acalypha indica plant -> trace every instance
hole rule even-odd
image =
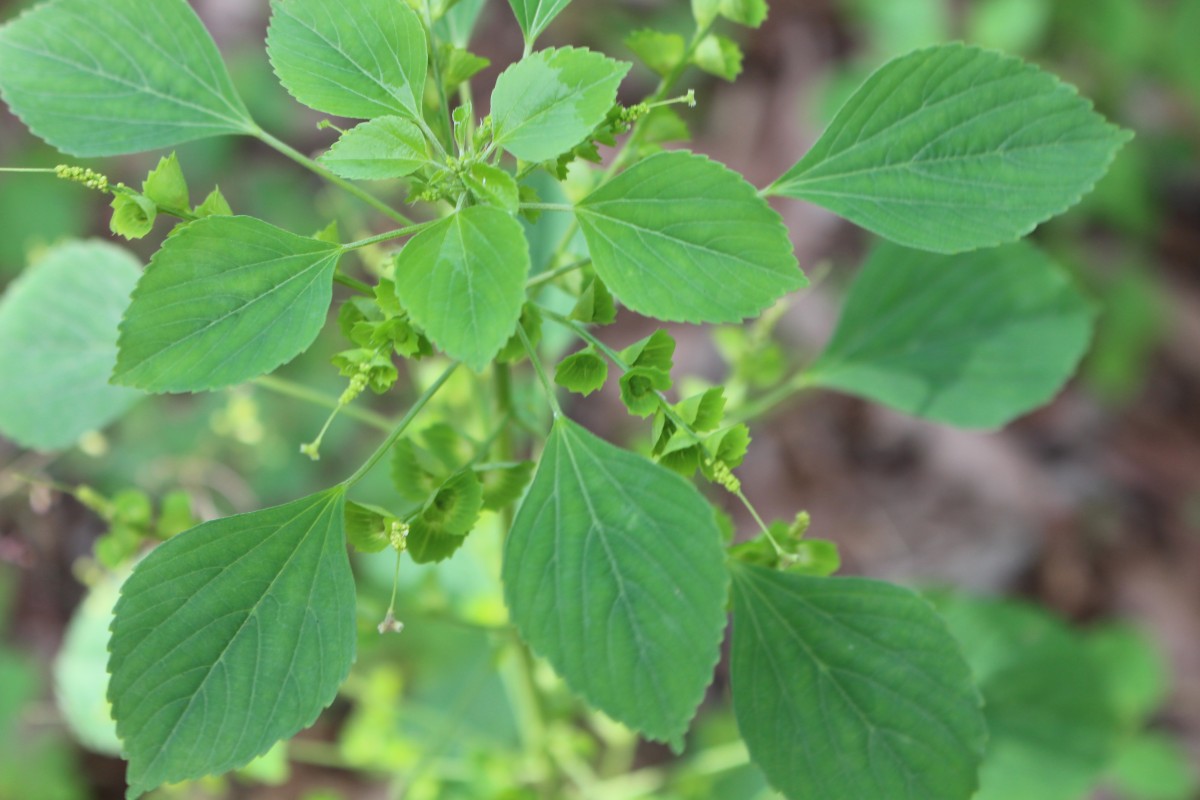
[[[654,93],[630,106],[617,93],[632,64],[581,47],[539,48],[536,41],[570,0],[508,0],[524,35],[524,54],[496,78],[486,108],[471,80],[488,62],[467,49],[484,0],[272,0],[267,52],[280,83],[298,102],[328,116],[329,149],[312,159],[264,130],[239,96],[213,41],[186,0],[48,0],[0,27],[0,94],[34,134],[77,160],[165,149],[202,137],[251,136],[358,198],[378,234],[346,243],[334,226],[312,236],[237,213],[217,188],[196,204],[179,158],[166,153],[139,188],[111,181],[93,163],[63,163],[56,175],[112,197],[114,234],[143,238],[161,216],[177,221],[144,271],[126,252],[100,242],[64,245],[12,285],[0,309],[0,374],[37,376],[4,384],[0,428],[29,448],[57,449],[122,414],[141,393],[206,393],[261,378],[305,352],[326,328],[346,345],[333,361],[348,382],[334,412],[397,385],[403,360],[440,365],[404,402],[403,416],[359,468],[335,486],[277,507],[201,523],[148,551],[124,583],[111,630],[108,695],[127,763],[130,800],[161,785],[235,770],[312,723],[333,700],[356,658],[355,583],[348,546],[428,563],[452,558],[486,512],[507,521],[501,575],[509,618],[523,643],[589,705],[648,738],[680,750],[715,669],[731,613],[731,696],[749,756],[774,787],[793,800],[965,800],[973,795],[987,736],[978,693],[960,650],[931,604],[908,588],[839,576],[836,547],[807,535],[808,517],[766,524],[748,503],[736,474],[750,443],[748,423],[771,401],[822,388],[854,394],[934,422],[992,429],[1049,400],[1070,376],[1088,345],[1095,312],[1066,273],[1022,237],[1078,201],[1104,173],[1129,134],[1107,123],[1070,85],[1011,56],[960,44],[929,47],[890,61],[867,79],[795,166],[761,189],[720,163],[677,146],[687,135],[677,83],[691,66],[733,80],[742,55],[723,27],[763,25],[766,0],[692,0],[693,35],[636,30],[625,44],[660,80]],[[604,340],[619,307],[663,323],[736,323],[757,318],[808,283],[774,203],[814,202],[881,237],[851,286],[835,334],[817,358],[762,393],[730,397],[720,385],[686,397],[673,394],[673,338],[664,330],[619,348]],[[630,413],[646,419],[643,453],[600,439],[564,413],[559,391],[589,394],[613,378]],[[494,412],[487,420],[421,419],[454,374],[477,381]],[[537,463],[517,460],[513,390],[539,384],[552,422],[528,438]],[[758,524],[757,538],[734,542],[699,487],[745,504]],[[356,484],[385,459],[396,487],[388,507],[354,501]],[[547,364],[545,327],[580,344]],[[370,181],[402,182],[407,203],[383,202]],[[370,269],[349,264],[348,254],[378,254]],[[321,436],[301,449],[318,457]],[[335,283],[342,298],[330,325]],[[400,628],[390,611],[380,630]]]

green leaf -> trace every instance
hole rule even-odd
[[[461,47],[456,47],[445,42],[440,49],[442,60],[442,77],[444,89],[448,95],[457,91],[458,87],[491,64],[490,60],[470,52]]]
[[[1194,800],[1200,790],[1200,771],[1180,741],[1158,732],[1144,731],[1124,742],[1110,770],[1110,780],[1121,792],[1120,796],[1142,800]]]
[[[344,516],[345,533],[348,543],[360,552],[375,553],[385,550],[390,544],[389,532],[390,524],[394,519],[393,515],[378,507],[348,501],[345,505]]]
[[[498,167],[482,163],[473,165],[469,171],[463,175],[463,181],[479,202],[497,207],[512,214],[517,214],[520,200],[518,186],[512,175]]]
[[[553,20],[569,4],[570,0],[508,0],[523,32],[526,43],[530,46]]]
[[[279,741],[312,724],[348,674],[355,652],[355,594],[343,530],[344,490],[340,487],[281,506],[204,523],[152,550],[123,585],[112,628],[109,695],[129,765],[130,800],[159,785],[221,773],[244,765]]]
[[[215,187],[200,205],[195,208],[193,212],[198,218],[202,218],[212,216],[233,216],[233,212],[228,202],[221,192],[219,187]]]
[[[686,42],[680,34],[663,33],[652,29],[641,29],[629,34],[624,40],[626,45],[653,71],[663,77],[668,75],[683,62],[686,52]]]
[[[143,183],[143,195],[159,207],[173,211],[187,211],[191,206],[187,183],[176,155],[173,151],[169,156],[161,158],[156,168],[149,173],[147,178]]]
[[[446,534],[460,537],[465,536],[473,529],[483,508],[483,489],[481,481],[474,471],[463,470],[450,477],[437,491],[429,502],[422,515],[423,520]]]
[[[953,597],[941,601],[938,608],[963,649],[984,698],[989,737],[987,752],[980,774],[980,789],[974,800],[1078,800],[1096,785],[1125,732],[1106,690],[1104,677],[1079,635],[1042,610],[1017,603]]]
[[[539,51],[512,65],[499,76],[491,100],[495,142],[516,157],[531,162],[550,160],[570,150],[584,140],[606,117],[616,100],[617,87],[632,65],[584,49],[562,48]]]
[[[354,180],[380,180],[404,177],[416,171],[429,161],[425,136],[416,125],[403,117],[389,116],[372,120],[347,131],[319,161],[337,175]]]
[[[109,385],[108,376],[116,360],[117,325],[140,274],[140,265],[126,250],[98,241],[63,244],[48,251],[42,259],[12,283],[0,303],[0,373],[5,387],[0,393],[0,431],[22,446],[51,451],[73,445],[84,432],[103,427],[126,411],[140,397],[136,391]]]
[[[734,619],[731,664],[734,709],[752,759],[790,800],[961,800],[972,796],[986,737],[979,696],[958,646],[933,608],[915,593],[889,584],[861,579],[814,578],[735,563],[733,570]]]
[[[483,508],[498,512],[520,498],[533,473],[535,462],[525,461],[508,466],[496,468],[475,470],[483,486]]]
[[[732,322],[756,315],[783,295],[808,283],[797,265],[787,230],[779,216],[744,178],[720,164],[683,150],[655,155],[639,163],[587,196],[575,209],[598,274],[624,305],[639,313],[662,320],[694,322]]]
[[[1107,123],[1073,87],[1018,59],[959,43],[925,49],[893,60],[871,76],[843,108],[810,152],[771,187],[768,192],[812,201],[884,237],[912,247],[946,253],[994,246],[1021,238],[1042,222],[1074,206],[1104,173],[1130,134]]]
[[[268,52],[275,72],[286,89],[303,104],[328,114],[366,119],[395,114],[419,120],[426,79],[428,58],[425,31],[416,13],[402,0],[356,0],[351,10],[339,0],[272,0],[272,17],[267,38]]]
[[[190,224],[163,244],[139,282],[120,328],[118,359],[112,381],[154,392],[194,392],[237,384],[273,370],[305,350],[322,330],[332,297],[332,276],[342,249],[327,243],[295,235],[253,218],[213,216]]]
[[[506,544],[502,577],[511,618],[534,651],[548,659],[570,686],[598,709],[654,739],[679,744],[712,676],[725,623],[726,580],[723,550],[711,508],[690,483],[641,457],[607,443],[565,418],[556,421],[533,482],[521,506]]]
[[[567,390],[587,396],[602,388],[608,377],[608,363],[592,346],[567,357],[557,365],[555,373],[555,382]]]
[[[657,368],[635,366],[623,374],[619,382],[621,399],[631,414],[644,417],[654,413],[660,408],[662,402],[658,393],[667,391],[673,385],[670,375]]]
[[[78,156],[109,156],[158,149],[209,136],[252,133],[256,128],[234,87],[212,39],[185,0],[106,0],[58,0],[37,5],[0,29],[0,95],[35,134],[62,151]]]
[[[527,245],[522,227],[512,216],[494,207],[477,206],[464,209],[413,236],[396,259],[395,280],[398,297],[413,319],[442,351],[481,372],[513,334],[520,317],[525,295],[524,286],[530,265]]]
[[[111,204],[113,212],[110,222],[110,231],[128,240],[142,239],[152,231],[158,212],[156,204],[148,198],[131,191],[114,194]]]
[[[673,357],[676,346],[674,338],[665,330],[655,330],[652,335],[641,340],[623,349],[619,354],[624,362],[633,367],[638,367],[654,369],[668,374],[673,368]]]
[[[692,8],[694,17],[702,27],[706,27],[720,15],[740,24],[755,28],[759,27],[766,18],[768,11],[766,0],[692,0]]]
[[[570,318],[590,324],[607,325],[612,323],[616,320],[617,311],[614,299],[602,280],[593,277],[588,283],[586,288],[580,295],[578,300],[571,313]]]
[[[743,55],[740,45],[727,37],[713,34],[706,37],[697,47],[693,57],[694,63],[703,70],[728,81],[733,81],[742,73]]]
[[[853,285],[832,341],[808,373],[812,383],[862,396],[924,418],[968,428],[995,428],[1049,401],[1069,378],[1088,346],[1095,312],[1065,273],[1028,242],[952,257],[919,252],[887,244],[875,250]]]

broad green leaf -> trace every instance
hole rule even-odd
[[[631,64],[616,61],[584,49],[563,48],[539,51],[512,65],[499,76],[490,102],[495,142],[516,157],[527,161],[538,162],[552,159],[580,144],[606,117],[616,99],[617,88]]]
[[[808,373],[812,383],[862,396],[920,417],[967,428],[995,428],[1049,401],[1068,380],[1088,346],[1095,312],[1068,275],[1031,244],[1021,243],[957,256],[942,256],[884,244],[874,252],[852,286],[833,340]]]
[[[930,604],[912,592],[890,584],[860,579],[817,578],[735,563],[733,570],[732,688],[738,725],[753,760],[790,800],[963,800],[972,796],[986,737],[980,698],[958,646]]]
[[[303,352],[317,336],[324,323],[331,300],[332,278],[341,249],[328,243],[290,233],[253,218],[214,216],[189,224],[164,242],[138,284],[120,327],[119,354],[112,381],[154,392],[193,392],[233,385],[269,372]]]
[[[256,128],[235,89],[213,41],[185,0],[105,0],[54,0],[34,7],[0,29],[0,94],[33,133],[64,152],[79,156],[107,156],[158,149],[209,136],[252,133]]]
[[[242,766],[309,725],[334,698],[353,661],[355,649],[355,593],[343,529],[344,490],[340,487],[281,506],[205,523],[166,542],[140,562],[122,588],[112,628],[109,695],[127,759],[130,800],[160,785],[220,773]]]
[[[54,248],[11,285],[0,302],[0,370],[5,388],[0,393],[0,432],[23,446],[50,451],[71,446],[83,433],[105,426],[129,408],[139,398],[139,393],[107,383],[117,356],[117,326],[141,271],[138,262],[123,249],[98,241],[69,243]]]
[[[690,483],[641,457],[605,442],[567,419],[558,419],[549,438],[533,482],[519,510],[505,548],[502,577],[511,618],[534,651],[548,659],[570,686],[598,709],[654,739],[679,744],[712,676],[725,623],[726,582],[723,550],[711,508]]]
[[[769,189],[770,193],[812,201],[880,235],[909,246],[946,254],[987,247],[1019,239],[1044,221],[1070,208],[1098,181],[1130,134],[1107,123],[1074,88],[1021,60],[959,43],[928,48],[893,60],[871,76],[849,100],[810,152]]]
[[[553,20],[569,4],[570,0],[508,0],[521,28],[527,45],[530,46]]]
[[[989,739],[976,800],[1077,800],[1088,795],[1115,754],[1116,746],[1126,733],[1109,696],[1104,676],[1081,637],[1042,610],[1017,603],[966,598],[950,598],[939,601],[939,609],[963,649],[984,699]]]
[[[402,0],[357,0],[350,8],[339,0],[272,0],[272,17],[267,39],[269,57],[282,85],[302,104],[329,114],[364,119],[396,114],[419,119],[426,78],[428,58],[425,31],[416,13]]]
[[[808,283],[798,267],[787,231],[779,216],[744,178],[720,164],[683,150],[650,156],[589,195],[576,206],[577,218],[586,237],[597,273],[624,305],[639,313],[662,320],[693,322],[732,322],[756,315],[783,295]]]
[[[680,34],[664,33],[651,29],[640,29],[628,35],[625,39],[625,43],[647,67],[661,76],[667,76],[682,63],[686,54],[687,43]]]
[[[404,177],[416,171],[429,160],[425,136],[414,123],[401,117],[389,116],[371,120],[348,131],[318,160],[336,174],[344,178],[360,180],[379,180]]]
[[[413,319],[440,349],[480,372],[509,340],[520,318],[529,266],[529,254],[522,227],[511,215],[493,207],[479,206],[465,208],[413,237],[395,259],[396,294]]]

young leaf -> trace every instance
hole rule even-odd
[[[676,343],[673,337],[665,330],[655,330],[652,335],[641,340],[623,349],[619,354],[623,361],[634,367],[641,367],[655,369],[667,374],[673,369],[673,357],[676,347]]]
[[[586,138],[606,117],[616,99],[617,87],[632,66],[583,49],[563,48],[539,51],[512,65],[499,76],[491,100],[495,142],[516,157],[531,162],[546,161],[570,150]]]
[[[1069,378],[1087,348],[1093,327],[1094,307],[1077,291],[1070,277],[1031,244],[1021,243],[952,257],[920,252],[885,243],[873,253],[852,287],[833,339],[809,372],[814,384],[859,395],[923,418],[968,428],[995,428],[1050,400]]]
[[[113,382],[154,392],[193,392],[228,386],[268,373],[305,350],[321,330],[332,298],[332,276],[342,249],[308,237],[297,236],[253,218],[214,216],[189,224],[164,242],[139,282],[120,328],[119,351]]]
[[[200,205],[193,210],[194,215],[200,218],[211,216],[233,216],[233,212],[228,202],[221,192],[219,187],[215,187]]]
[[[556,421],[533,482],[521,506],[506,544],[502,577],[511,617],[532,649],[549,660],[566,682],[598,709],[654,739],[678,745],[713,673],[725,622],[724,555],[711,508],[690,483],[639,456],[605,442],[565,418]]]
[[[810,152],[769,189],[770,193],[812,201],[880,235],[908,246],[946,254],[989,247],[1021,238],[1039,224],[1075,205],[1103,174],[1130,134],[1107,123],[1074,88],[1021,60],[959,43],[924,49],[892,61],[871,76],[849,100]]]
[[[395,273],[396,291],[401,303],[430,339],[447,354],[468,364],[473,369],[481,372],[513,334],[520,317],[525,295],[524,285],[529,269],[529,252],[522,227],[511,215],[490,206],[471,206],[414,235],[396,258]]]
[[[513,176],[501,168],[486,164],[475,164],[463,177],[463,181],[478,201],[504,210],[511,214],[516,214],[519,208],[520,194],[518,186]]]
[[[672,381],[669,374],[653,367],[633,367],[622,376],[619,382],[621,399],[631,414],[644,417],[654,413],[660,408],[661,402],[658,393],[671,389]]]
[[[139,393],[107,383],[116,357],[117,325],[140,274],[140,264],[123,249],[94,240],[57,246],[11,284],[0,303],[0,375],[4,375],[4,390],[0,392],[0,432],[23,446],[49,451],[70,446],[85,432],[102,427],[120,415],[138,399]]]
[[[594,348],[589,347],[567,357],[557,365],[555,373],[555,383],[570,391],[587,396],[603,387],[608,377],[608,363]]]
[[[0,29],[0,95],[36,135],[62,151],[77,156],[109,156],[158,149],[209,136],[248,133],[256,129],[230,79],[217,48],[186,0],[106,0],[58,0],[36,6]]]
[[[735,322],[758,314],[784,294],[808,283],[798,267],[787,231],[779,216],[744,178],[720,164],[683,150],[655,155],[639,163],[589,195],[575,207],[598,274],[624,305],[639,313],[662,320],[694,322]]]
[[[380,180],[404,177],[414,172],[428,161],[427,147],[424,135],[415,124],[401,117],[389,116],[365,122],[346,132],[319,161],[337,175],[354,180]]]
[[[355,592],[343,534],[344,490],[340,487],[281,506],[204,523],[152,550],[123,585],[112,628],[109,697],[129,764],[130,800],[160,785],[220,773],[243,765],[310,724],[333,699],[355,656]]]
[[[558,14],[569,4],[570,0],[508,0],[521,28],[527,45],[531,46]]]
[[[857,579],[815,578],[736,563],[732,566],[734,623],[731,662],[734,706],[739,727],[752,759],[790,800],[861,800],[866,797],[893,800],[960,800],[972,796],[986,738],[980,699],[958,646],[933,608],[915,593],[886,583]]]
[[[267,39],[269,57],[282,85],[302,104],[329,114],[366,119],[396,114],[419,120],[428,64],[425,30],[416,13],[406,2],[395,0],[357,0],[350,9],[340,0],[272,0],[272,16]]]
[[[588,283],[587,287],[580,295],[578,300],[571,313],[570,318],[590,324],[607,325],[615,322],[617,311],[614,299],[606,286],[601,279],[593,277]]]
[[[686,42],[680,34],[663,33],[652,29],[640,29],[628,35],[624,42],[647,67],[664,78],[682,63],[686,53]]]
[[[156,168],[150,172],[143,184],[143,195],[159,207],[173,211],[187,211],[191,206],[187,183],[176,155],[173,151],[169,156],[161,158]]]
[[[735,41],[724,36],[710,34],[697,46],[693,59],[694,63],[703,70],[728,81],[733,81],[741,74],[744,55],[740,47]]]
[[[692,0],[693,15],[701,26],[708,26],[719,15],[746,26],[757,28],[765,21],[768,10],[766,0]]]

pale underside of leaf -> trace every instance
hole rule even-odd
[[[711,510],[691,485],[658,465],[600,440],[571,421],[558,420],[506,545],[503,576],[506,597],[514,622],[534,651],[548,659],[573,689],[605,713],[655,739],[679,743],[711,677],[724,627],[725,576],[722,551]]]
[[[1076,204],[1104,173],[1129,134],[1107,123],[1074,88],[1020,60],[982,49],[954,44],[918,51],[886,64],[849,100],[811,151],[768,191],[815,202],[872,231],[907,246],[947,253],[993,246],[1018,239],[1039,224]]]
[[[0,431],[24,446],[50,450],[71,446],[84,432],[102,427],[139,399],[140,393],[107,383],[116,357],[117,325],[140,274],[140,266],[130,253],[102,241],[66,243],[53,249],[11,285],[0,302],[0,374],[4,376],[4,390],[0,394]]]
[[[86,0],[58,0],[36,6],[0,29],[0,94],[36,135],[63,151],[78,156],[116,155],[166,147],[195,139],[224,134],[251,134],[257,129],[239,97],[211,38],[185,0],[111,0],[102,4]]]

